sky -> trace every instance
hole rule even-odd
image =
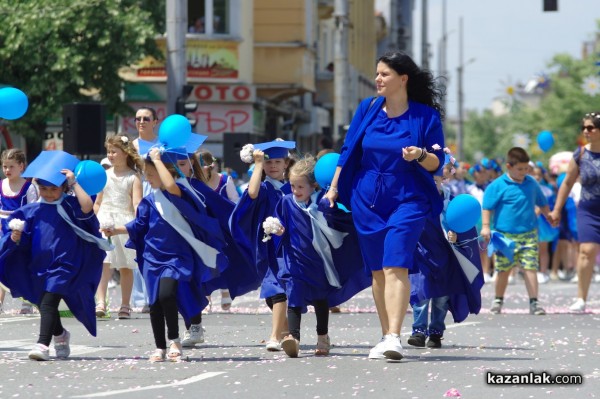
[[[555,54],[567,53],[580,59],[583,41],[592,41],[597,30],[597,22],[600,18],[600,0],[558,0],[559,12],[542,12],[543,0],[446,0],[446,29],[448,33],[447,64],[450,79],[447,100],[447,114],[451,117],[458,114],[456,76],[459,63],[459,18],[463,16],[463,62],[475,60],[464,67],[463,86],[465,109],[483,110],[490,107],[494,98],[503,95],[503,88],[512,83],[525,82],[537,74],[548,70],[547,65]],[[436,76],[439,72],[437,54],[438,44],[442,36],[442,0],[428,0],[428,40],[431,54],[430,68]],[[413,59],[421,66],[421,0],[416,0],[413,15]]]

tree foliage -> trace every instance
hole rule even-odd
[[[585,93],[582,87],[584,79],[589,76],[599,76],[600,67],[595,64],[600,60],[600,54],[594,54],[584,59],[578,59],[566,54],[557,54],[548,65],[550,84],[541,101],[539,107],[532,107],[519,102],[517,98],[507,114],[495,116],[488,109],[481,113],[469,112],[465,124],[465,159],[471,161],[477,160],[475,156],[480,150],[487,158],[503,158],[508,150],[514,146],[513,138],[516,133],[529,136],[530,144],[527,149],[532,159],[545,161],[554,153],[561,151],[573,151],[581,138],[581,127],[582,117],[587,113],[600,111],[600,95],[592,96]],[[555,140],[553,148],[547,153],[542,153],[537,144],[536,137],[542,129],[551,131]]]
[[[92,93],[106,103],[109,113],[122,112],[125,106],[121,99],[122,81],[117,73],[120,67],[132,64],[148,54],[160,57],[154,40],[158,32],[164,32],[164,1],[140,0],[2,0],[0,6],[0,85],[9,85],[19,88],[29,96],[29,111],[21,120],[14,122],[15,130],[26,137],[29,143],[41,143],[47,120],[60,117],[63,104],[79,101],[89,101]]]

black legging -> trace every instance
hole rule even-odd
[[[198,315],[191,317],[192,318],[188,321],[185,321],[186,330],[190,330],[191,326],[192,325],[196,325],[201,324],[202,320],[202,313],[201,311]]]
[[[165,321],[166,323],[168,339],[171,340],[179,338],[178,315],[177,297],[178,281],[173,278],[161,278],[159,282],[158,298],[154,303],[150,305],[150,316],[153,333],[155,341],[156,347],[160,349],[167,349],[167,344],[165,337]]]
[[[56,293],[44,292],[39,307],[40,314],[41,318],[40,323],[40,331],[37,343],[49,346],[53,336],[57,336],[63,333],[64,329],[61,323],[58,307],[61,300],[62,296]]]
[[[266,298],[265,301],[267,305],[271,310],[273,309],[273,305],[278,303],[285,302],[287,301],[287,297],[285,293],[282,293]]]
[[[327,299],[320,300],[315,300],[311,302],[314,307],[317,321],[316,330],[318,335],[324,335],[328,334],[328,330],[329,308]],[[287,311],[289,329],[290,333],[295,339],[300,340],[301,311],[302,307],[288,307],[288,313]]]

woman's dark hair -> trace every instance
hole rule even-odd
[[[438,111],[442,120],[445,118],[445,111],[441,104],[441,100],[445,93],[443,88],[433,76],[429,70],[419,68],[413,60],[405,53],[398,51],[391,51],[385,53],[377,59],[377,63],[382,62],[391,68],[400,75],[408,75],[407,89],[408,99],[417,102],[430,106]]]
[[[147,106],[143,106],[139,108],[138,109],[136,112],[140,110],[146,110],[150,111],[153,117],[153,120],[158,120],[157,115],[157,113],[155,109]]]

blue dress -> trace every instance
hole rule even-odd
[[[580,200],[577,207],[577,222],[578,240],[582,243],[600,243],[600,153],[593,152],[586,149],[583,152],[581,147],[574,152],[573,157],[576,161],[579,167],[579,171],[582,188]]]
[[[217,220],[207,215],[204,208],[192,193],[180,185],[182,197],[173,196],[166,192],[162,192],[166,197],[186,219],[196,239],[219,251],[215,268],[208,267],[192,247],[171,224],[162,217],[157,207],[154,192],[143,198],[137,208],[136,218],[125,226],[130,237],[125,246],[136,250],[136,259],[147,288],[150,304],[154,304],[158,296],[159,282],[161,278],[171,278],[178,280],[177,301],[179,310],[186,321],[201,312],[208,304],[207,296],[211,292],[206,288],[211,286],[211,281],[218,278],[227,265],[227,259],[222,253],[226,243]]]
[[[327,200],[318,201],[324,192],[313,196],[318,203],[318,208],[312,209],[313,215],[320,213],[328,227],[342,233],[338,236],[344,236],[341,246],[336,247],[328,240],[323,242],[331,252],[331,259],[339,286],[334,286],[327,276],[323,255],[315,249],[312,217],[294,199],[293,194],[285,195],[276,207],[275,215],[282,223],[286,230],[280,242],[284,263],[279,275],[285,282],[286,293],[288,298],[288,307],[299,307],[306,313],[306,306],[316,300],[327,299],[329,306],[336,306],[348,300],[358,293],[371,285],[371,277],[365,274],[357,241],[358,240],[352,220],[351,214],[335,207],[331,208]]]
[[[6,215],[27,204],[27,193],[32,184],[31,180],[26,180],[20,191],[14,196],[8,196],[4,194],[1,188],[2,180],[0,180],[0,213],[2,213],[0,221],[2,224],[2,232],[8,231],[7,222],[7,217]]]
[[[262,276],[262,280],[260,298],[269,298],[277,294],[285,293],[284,282],[279,280],[277,276],[282,260],[277,258],[275,249],[279,242],[279,237],[274,236],[268,242],[262,242],[264,231],[262,225],[266,218],[274,214],[276,205],[285,194],[292,193],[289,183],[283,184],[279,190],[270,182],[266,180],[261,183],[258,196],[254,199],[250,198],[246,189],[236,206],[230,218],[229,226],[231,233],[245,256],[254,261],[257,275]]]
[[[374,120],[367,129],[362,140],[362,157],[360,167],[353,181],[352,190],[351,206],[365,264],[372,270],[381,270],[383,266],[413,268],[413,255],[427,216],[432,213],[432,207],[421,173],[416,169],[423,167],[415,162],[406,162],[402,156],[402,148],[415,144],[411,133],[410,109],[399,117],[389,118],[384,110],[380,110]],[[443,134],[440,130],[425,146],[430,147],[436,144],[443,148]]]
[[[0,281],[10,288],[13,297],[21,297],[39,306],[44,292],[49,292],[61,295],[72,313],[94,337],[96,335],[95,294],[101,277],[102,265],[106,252],[98,247],[97,243],[91,243],[78,236],[73,229],[58,213],[57,207],[61,206],[75,225],[97,238],[101,238],[99,231],[99,223],[93,212],[86,214],[82,213],[78,200],[73,196],[65,196],[59,205],[38,202],[29,204],[15,211],[9,219],[19,219],[25,221],[25,227],[19,244],[14,243],[10,238],[11,232],[5,233],[0,242]]]

